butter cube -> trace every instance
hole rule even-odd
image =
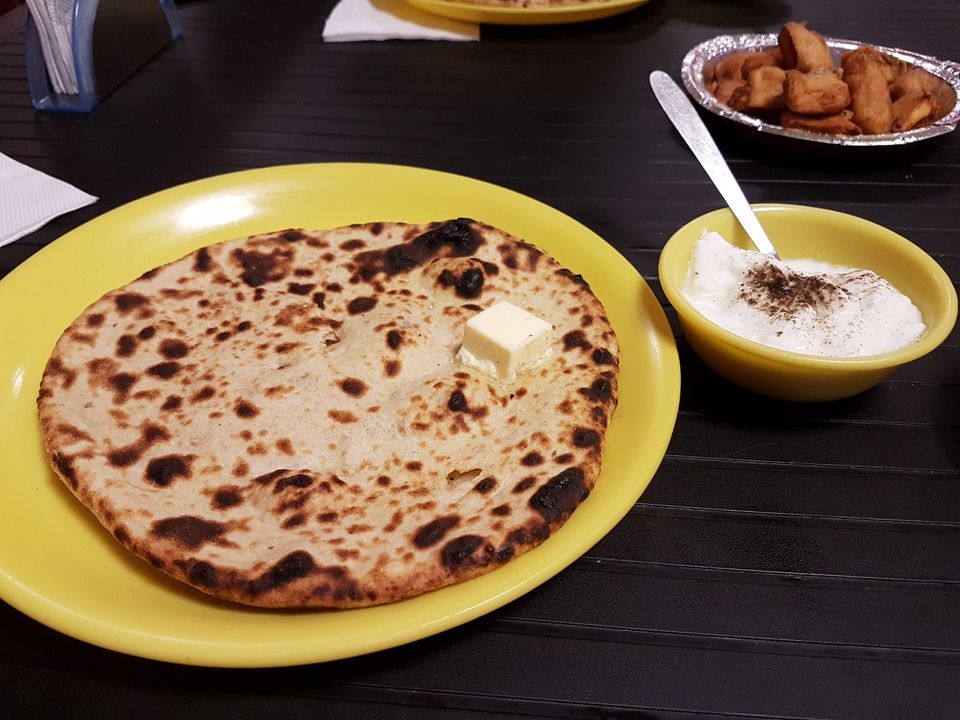
[[[506,301],[499,301],[489,308],[479,313],[466,322],[462,347],[457,355],[462,363],[506,382],[514,382],[517,374],[534,368],[546,362],[552,354],[551,342],[552,328],[550,323]]]

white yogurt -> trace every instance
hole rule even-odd
[[[737,335],[766,345],[804,354],[839,357],[874,355],[895,350],[909,344],[921,336],[926,329],[920,312],[910,299],[872,271],[843,267],[810,260],[792,260],[787,263],[732,246],[715,232],[705,232],[693,248],[684,287],[686,297],[706,318]]]

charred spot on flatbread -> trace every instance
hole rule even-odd
[[[194,456],[173,454],[151,459],[146,468],[146,478],[153,484],[160,487],[164,487],[181,478],[189,478],[191,473],[191,464]]]

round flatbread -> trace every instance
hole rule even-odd
[[[71,491],[127,549],[181,581],[220,598],[267,607],[359,607],[411,597],[491,570],[548,538],[587,496],[599,473],[606,429],[617,400],[618,344],[602,306],[585,281],[533,246],[481,222],[456,220],[424,225],[376,223],[316,232],[289,230],[212,245],[149,272],[94,302],[61,336],[45,369],[37,402],[48,458]],[[552,323],[554,358],[507,385],[456,362],[466,320],[499,300],[507,300]]]

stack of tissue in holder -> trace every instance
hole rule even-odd
[[[78,94],[77,79],[73,53],[73,19],[75,0],[25,0],[36,25],[40,39],[42,51],[48,75],[53,91],[60,94]]]

